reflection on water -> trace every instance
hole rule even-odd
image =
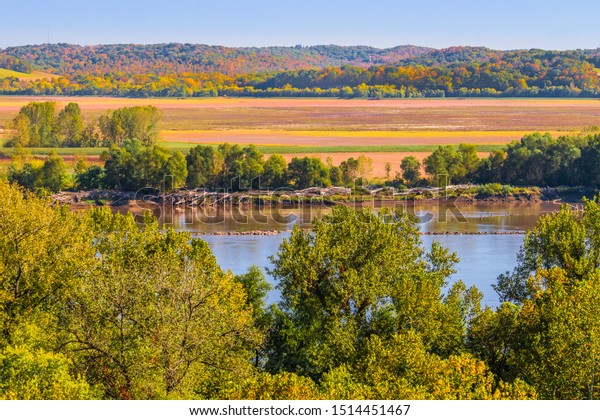
[[[497,232],[520,231],[532,228],[540,215],[558,210],[559,205],[547,202],[539,203],[520,202],[514,203],[471,203],[459,202],[454,204],[433,202],[399,202],[375,203],[372,207],[379,208],[383,205],[396,207],[417,217],[422,231],[427,232]],[[227,231],[290,230],[296,223],[302,227],[308,227],[313,219],[331,211],[328,206],[318,206],[300,205],[294,208],[268,208],[227,206],[200,208],[180,208],[155,206],[151,209],[163,225],[198,233],[210,233]],[[132,209],[140,213],[142,209]],[[356,206],[365,205],[357,202]]]
[[[408,203],[393,203],[420,218],[422,232],[500,232],[522,231],[532,228],[541,215],[558,210],[559,206],[551,203],[459,203],[455,205],[422,202],[414,204]],[[272,230],[289,231],[296,223],[303,227],[308,227],[312,219],[332,211],[324,206],[306,206],[293,209],[223,208],[193,209],[154,208],[153,212],[164,225],[172,226],[178,230],[187,230],[196,234],[224,231],[239,231]],[[498,299],[492,287],[498,275],[513,269],[518,251],[524,240],[524,234],[510,235],[478,235],[422,236],[424,247],[429,248],[434,239],[457,254],[460,260],[456,267],[457,273],[450,278],[450,283],[461,279],[468,286],[475,285],[484,295],[483,304],[496,307]],[[257,265],[263,269],[271,266],[268,257],[275,254],[282,240],[290,235],[288,231],[270,236],[220,236],[204,235],[203,239],[207,241],[221,266],[235,274],[244,274],[251,265]],[[269,295],[270,303],[277,302],[280,293],[276,290]]]

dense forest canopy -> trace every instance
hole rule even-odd
[[[4,69],[11,70],[19,72],[27,73],[31,73],[32,67],[30,63],[25,59],[21,59],[10,56],[6,54],[0,53],[0,69]]]
[[[428,52],[429,48],[410,46],[402,46],[386,49],[380,49],[364,46],[348,47],[332,45],[311,46],[248,48],[234,48],[196,44],[182,44],[172,43],[148,45],[126,44],[87,46],[64,44],[51,44],[11,47],[0,51],[9,56],[29,61],[37,69],[63,75],[100,75],[111,72],[122,72],[132,74],[155,73],[157,74],[219,72],[227,74],[241,74],[255,72],[293,70],[303,68],[317,68],[347,64],[362,65],[392,63]]]
[[[429,249],[423,246],[415,219],[398,209],[369,210],[338,207],[322,219],[313,221],[311,233],[296,227],[271,258],[274,278],[282,295],[279,302],[266,308],[265,299],[269,287],[260,269],[256,267],[237,277],[219,267],[206,242],[187,233],[162,228],[148,213],[139,221],[132,215],[113,214],[107,206],[73,213],[0,180],[0,388],[2,399],[285,399],[598,399],[598,349],[599,259],[600,205],[597,200],[585,202],[583,214],[565,207],[558,213],[544,216],[527,236],[515,272],[500,279],[496,286],[503,302],[498,308],[481,307],[481,293],[474,287],[468,288],[461,282],[447,283],[459,259],[435,241]]]
[[[495,96],[595,97],[600,95],[600,49],[563,51],[529,50],[502,51],[479,47],[454,47],[440,50],[411,46],[402,46],[384,49],[363,46],[349,47],[330,45],[302,47],[233,48],[192,44],[118,45],[83,46],[64,44],[39,45],[7,48],[0,51],[0,68],[5,61],[7,68],[34,69],[58,75],[55,79],[23,80],[14,77],[0,80],[0,94],[46,94],[140,96],[267,96],[392,97]]]

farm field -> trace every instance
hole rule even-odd
[[[539,131],[559,135],[581,132],[584,127],[600,126],[600,99],[415,99],[385,100],[290,98],[122,98],[96,97],[0,97],[0,130],[27,102],[56,100],[61,108],[69,102],[78,102],[86,119],[96,118],[108,110],[122,107],[151,104],[161,109],[163,116],[162,140],[167,146],[184,151],[197,144],[217,144],[225,142],[257,145],[265,154],[282,153],[289,160],[292,156],[307,155],[323,157],[331,156],[336,163],[349,157],[364,153],[374,159],[374,176],[383,176],[386,161],[392,165],[392,176],[403,156],[412,155],[422,158],[432,151],[437,145],[467,143],[477,144],[479,152],[489,152],[519,138],[524,134]],[[58,153],[67,156],[85,154],[96,157],[99,150],[85,150],[63,149]],[[42,150],[33,153],[46,153]]]
[[[445,144],[471,143],[476,144],[503,145],[522,136],[524,131],[483,131],[405,130],[379,130],[374,127],[360,130],[296,130],[274,129],[240,129],[224,130],[220,129],[206,130],[163,130],[162,135],[165,142],[215,144],[226,142],[245,144],[297,147],[307,146],[330,147],[341,147],[380,146],[386,147],[405,146],[427,146]],[[560,131],[550,131],[554,134],[560,134]]]
[[[16,78],[20,80],[28,80],[47,79],[51,79],[59,76],[37,71],[30,73],[26,73],[0,68],[0,80],[11,77],[12,78]]]
[[[200,137],[207,131],[243,130],[238,133],[243,138],[245,130],[255,130],[303,132],[307,131],[326,132],[339,132],[339,138],[354,138],[343,133],[359,131],[444,133],[453,131],[459,138],[461,132],[495,132],[497,137],[501,132],[511,137],[515,132],[548,131],[570,132],[580,130],[582,126],[600,125],[600,99],[412,99],[388,100],[284,98],[188,98],[184,99],[164,98],[52,97],[5,97],[0,97],[0,126],[4,125],[25,104],[32,101],[56,100],[61,107],[70,102],[78,102],[87,117],[96,117],[107,110],[121,107],[152,104],[163,111],[163,127],[169,136],[175,136],[177,131],[181,138],[187,132]],[[407,134],[403,142],[418,141],[420,136]]]

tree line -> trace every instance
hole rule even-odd
[[[310,187],[347,186],[365,185],[372,171],[372,160],[364,155],[348,159],[336,167],[329,159],[326,163],[315,157],[295,157],[288,163],[282,154],[272,154],[268,159],[253,145],[243,146],[225,143],[218,146],[196,146],[186,154],[158,145],[147,146],[139,140],[124,140],[121,147],[114,145],[100,155],[104,166],[96,164],[88,165],[83,157],[76,163],[74,175],[69,174],[63,159],[54,152],[45,160],[33,158],[25,152],[14,156],[8,170],[8,179],[34,191],[55,192],[71,188],[89,190],[102,188],[126,191],[135,191],[147,187],[170,190],[180,188],[204,188],[210,190],[220,190],[275,189],[287,187],[302,189]]]
[[[459,47],[440,50],[405,47],[380,51],[366,47],[325,47],[267,49],[262,56],[256,49],[220,49],[213,46],[173,45],[83,47],[67,45],[16,47],[5,50],[13,59],[31,63],[35,68],[59,74],[57,78],[36,80],[0,79],[0,93],[26,95],[105,95],[138,97],[159,96],[189,97],[194,96],[284,96],[393,98],[416,97],[498,97],[502,96],[549,97],[597,97],[600,93],[600,80],[597,69],[600,65],[600,53],[596,50],[560,51],[529,50],[515,51],[497,51],[484,48]]]
[[[294,157],[288,163],[283,155],[273,154],[267,158],[253,145],[222,144],[216,147],[199,145],[192,148],[185,154],[156,144],[150,145],[139,140],[124,139],[120,147],[114,144],[100,155],[104,166],[96,164],[88,165],[83,157],[77,162],[74,174],[70,175],[62,158],[53,152],[46,160],[34,159],[22,152],[14,156],[8,171],[8,179],[34,191],[56,192],[67,189],[89,190],[98,188],[134,191],[147,187],[170,190],[180,188],[199,188],[230,191],[290,188],[296,189],[336,186],[360,189],[370,184],[399,189],[454,184],[479,184],[483,195],[503,195],[513,186],[535,187],[582,186],[597,188],[600,184],[600,170],[596,163],[600,158],[600,134],[584,134],[554,138],[549,134],[533,133],[511,143],[501,150],[497,150],[480,159],[475,145],[467,144],[440,146],[421,162],[413,156],[405,157],[393,175],[390,163],[386,164],[386,177],[372,179],[373,161],[364,155],[348,159],[335,166],[330,158],[324,162],[318,157]]]
[[[496,286],[503,302],[498,308],[481,308],[481,293],[474,287],[468,288],[461,282],[447,284],[458,258],[436,242],[428,249],[423,248],[415,220],[399,210],[382,209],[378,212],[340,207],[313,223],[311,233],[297,228],[281,244],[269,271],[282,295],[280,301],[267,308],[265,301],[270,286],[257,266],[239,277],[221,270],[205,241],[169,228],[163,230],[147,213],[140,225],[132,215],[113,214],[108,207],[72,212],[0,181],[0,379],[0,397],[16,399],[256,399],[598,399],[599,272],[598,243],[600,204],[596,201],[586,202],[584,216],[565,207],[557,214],[544,216],[527,236],[515,271],[500,278]]]
[[[405,157],[393,177],[390,164],[386,165],[386,177],[375,181],[382,186],[392,186],[398,188],[464,183],[524,186],[584,186],[596,188],[600,185],[600,169],[597,164],[600,157],[600,134],[593,133],[596,129],[592,127],[590,134],[554,137],[550,134],[532,133],[512,142],[501,150],[497,150],[480,159],[475,145],[467,144],[440,146],[421,162],[413,156]],[[287,165],[283,155],[273,154],[266,161],[254,145],[246,146],[223,144],[216,148],[209,146],[197,146],[191,149],[185,158],[179,156],[180,167],[178,176],[171,173],[176,185],[194,188],[223,189],[248,189],[292,187],[301,189],[316,186],[364,186],[369,182],[372,172],[372,160],[363,154],[356,158],[350,158],[336,166],[329,160],[325,162],[315,157],[293,158]],[[115,188],[121,188],[116,179],[133,179],[124,168],[123,175],[113,172],[113,164],[121,161],[122,154],[127,152],[134,156],[145,149],[134,146],[136,142],[128,142],[122,149],[112,148],[104,155],[109,169],[105,166],[106,185]],[[148,180],[141,180],[136,186],[147,186]],[[157,167],[161,165],[146,163],[146,167]],[[162,150],[157,146],[153,146],[153,150]],[[151,186],[158,186],[155,181]]]
[[[155,144],[159,137],[162,116],[160,110],[153,106],[144,106],[126,107],[114,110],[110,110],[96,120],[85,122],[80,108],[77,103],[69,103],[57,113],[57,102],[31,102],[21,108],[18,114],[11,120],[7,126],[11,133],[5,143],[5,147],[108,147],[112,145],[121,145],[125,139],[137,139],[147,146]]]
[[[84,46],[63,43],[51,44],[19,46],[0,49],[0,54],[29,63],[39,69],[61,75],[99,75],[109,73],[137,74],[146,72],[158,74],[203,73],[243,74],[279,70],[291,70],[301,68],[316,68],[349,64],[390,63],[428,52],[430,48],[411,46],[401,46],[383,49],[365,46],[347,46],[325,45],[305,47],[298,45],[291,47],[238,48],[197,44],[184,44],[176,43],[143,45],[139,44],[128,44]]]
[[[549,134],[534,133],[524,136],[521,140],[512,142],[501,150],[494,151],[487,158],[478,159],[476,146],[463,144],[456,148],[452,145],[440,147],[424,160],[425,171],[432,176],[445,175],[450,183],[472,182],[481,184],[494,183],[523,186],[586,186],[597,188],[600,184],[600,173],[597,163],[600,156],[600,135],[595,127],[590,127],[591,133],[571,136],[561,136],[555,139]]]

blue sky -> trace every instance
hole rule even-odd
[[[26,1],[0,0],[0,47],[33,44],[63,42],[87,45],[107,43],[142,43],[185,42],[232,46],[279,46],[329,44],[386,47],[409,44],[439,48],[460,45],[484,46],[500,49],[538,48],[553,49],[600,48],[600,1],[594,0],[530,0],[477,1],[471,0],[440,1],[436,0],[321,1],[309,0],[264,0],[244,1],[222,0],[145,1],[131,0],[80,0]]]

